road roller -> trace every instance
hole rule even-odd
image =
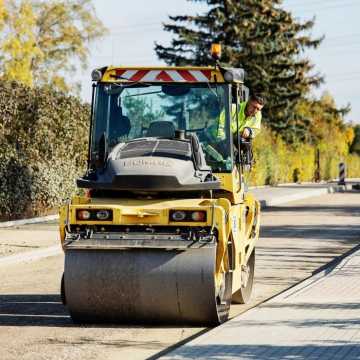
[[[60,209],[60,237],[65,256],[63,275],[61,281],[61,297],[75,323],[152,323],[214,325],[227,321],[231,303],[246,303],[250,298],[253,286],[255,261],[255,244],[258,238],[260,221],[260,204],[246,189],[244,175],[251,166],[251,143],[241,138],[240,130],[231,128],[231,108],[246,100],[248,92],[244,82],[244,69],[223,67],[218,64],[212,66],[196,67],[106,67],[92,71],[92,105],[89,136],[88,162],[86,173],[76,181],[80,193]]]

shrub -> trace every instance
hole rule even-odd
[[[90,113],[89,105],[81,103],[77,98],[43,88],[32,89],[15,82],[8,83],[4,82],[0,85],[0,218],[5,219],[36,215],[57,206],[61,202],[70,197],[75,192],[75,178],[84,171],[88,137],[88,124]]]
[[[330,180],[338,177],[338,164],[344,160],[347,165],[347,177],[360,177],[360,157],[354,154],[348,154],[348,147],[346,142],[339,134],[338,138],[331,142],[321,142],[315,145],[305,144],[287,144],[279,137],[264,127],[261,132],[254,141],[253,148],[255,160],[255,164],[251,172],[246,175],[249,184],[254,185],[275,185],[280,183],[297,182],[305,182],[314,181],[316,168],[315,158],[316,150],[320,149],[320,178],[323,180]]]

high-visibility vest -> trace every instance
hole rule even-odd
[[[246,127],[250,127],[255,137],[258,134],[261,128],[261,124],[262,116],[261,111],[259,111],[253,116],[245,116],[245,110],[247,103],[247,101],[239,103],[239,109],[237,117],[236,116],[236,104],[232,104],[231,119],[231,132],[234,134],[237,130],[237,126],[236,119],[237,118],[240,134],[244,129]],[[220,115],[218,127],[217,132],[217,138],[224,139],[226,138],[225,129],[225,113],[223,110]]]

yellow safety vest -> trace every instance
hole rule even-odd
[[[245,116],[245,110],[247,103],[247,101],[239,103],[239,110],[237,118],[240,134],[244,129],[245,127],[249,127],[252,131],[254,137],[260,132],[262,116],[261,111],[259,111],[253,116]],[[223,110],[220,115],[218,127],[217,132],[217,139],[225,139],[225,113]],[[237,130],[236,115],[236,104],[232,104],[231,119],[231,132],[235,134]]]

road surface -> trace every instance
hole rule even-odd
[[[72,324],[67,312],[60,302],[59,291],[59,283],[63,265],[63,256],[59,255],[36,261],[0,266],[0,336],[1,360],[54,359],[145,359],[181,341],[206,330],[202,328],[184,327],[144,326],[79,326]],[[261,236],[257,249],[256,276],[256,285],[252,302],[248,306],[238,305],[232,307],[231,316],[236,315],[310,276],[317,269],[360,243],[360,193],[329,194],[268,209],[263,212]],[[57,244],[56,224],[39,224],[0,230],[0,247],[2,256]]]

